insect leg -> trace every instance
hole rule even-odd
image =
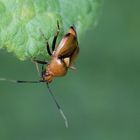
[[[43,32],[40,30],[41,35],[42,35],[46,42],[46,47],[47,51],[50,56],[52,55],[52,51],[51,53],[49,45],[48,40],[45,36]]]
[[[48,64],[48,62],[40,60],[38,60],[34,59],[33,62],[35,62],[39,64],[44,64],[42,65]]]
[[[57,31],[54,37],[52,45],[52,51],[56,50],[55,49],[57,37],[58,37],[60,30],[59,22],[57,20]]]
[[[40,72],[39,67],[37,62],[32,62],[35,63],[36,69],[39,76],[40,78]]]
[[[52,55],[52,53],[50,49],[50,47],[48,42],[47,40],[46,45],[47,51],[50,56]]]
[[[39,76],[41,76],[42,79],[43,74],[42,74],[44,70],[44,65],[47,65],[49,63],[47,61],[43,60],[44,61],[41,60],[33,59],[32,62],[35,63],[37,71]],[[40,73],[40,72],[38,64],[41,64],[43,68],[42,67],[41,74]]]

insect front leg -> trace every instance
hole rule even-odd
[[[44,65],[48,64],[48,62],[40,60],[35,59],[31,60],[31,61],[35,64],[37,72],[40,78],[40,72],[38,64],[40,64]]]
[[[40,60],[33,59],[32,61],[36,63],[45,65],[49,63],[48,62]]]

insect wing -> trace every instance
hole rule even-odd
[[[73,65],[74,62],[76,58],[79,53],[80,49],[78,46],[73,53],[70,58],[70,62],[69,66]]]
[[[60,58],[64,58],[69,57],[73,54],[76,49],[78,45],[77,38],[71,34],[69,33],[65,35],[61,41],[56,51],[56,55]]]

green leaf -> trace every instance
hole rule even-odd
[[[70,25],[75,24],[79,41],[81,37],[90,26],[95,26],[97,22],[97,18],[99,9],[101,4],[101,0],[0,0],[0,48],[6,48],[7,51],[13,53],[21,60],[32,59],[30,58],[36,57],[40,55],[44,57],[48,55],[45,50],[45,40],[40,32],[42,32],[49,41],[50,46],[54,35],[57,30],[57,20],[59,21],[61,32],[59,36],[59,41],[64,33],[68,31]]]

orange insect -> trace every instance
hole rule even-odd
[[[73,63],[75,60],[79,52],[79,48],[78,43],[76,30],[75,30],[74,26],[70,26],[68,33],[64,35],[57,48],[56,47],[56,43],[58,35],[60,30],[59,24],[57,21],[57,28],[58,28],[53,40],[52,45],[52,49],[50,50],[49,44],[47,40],[44,35],[45,34],[42,34],[46,40],[46,48],[48,53],[51,57],[51,58],[50,62],[43,61],[39,60],[33,60],[35,63],[42,64],[41,80],[37,81],[27,81],[15,80],[11,80],[3,78],[0,78],[0,81],[7,81],[17,83],[38,83],[45,82],[48,88],[49,92],[53,98],[57,106],[57,107],[61,114],[65,122],[66,127],[68,127],[68,124],[67,119],[64,114],[60,106],[56,100],[51,90],[50,91],[49,83],[51,83],[54,77],[64,76],[67,72],[69,68],[73,68]],[[46,65],[46,67],[43,66]]]

